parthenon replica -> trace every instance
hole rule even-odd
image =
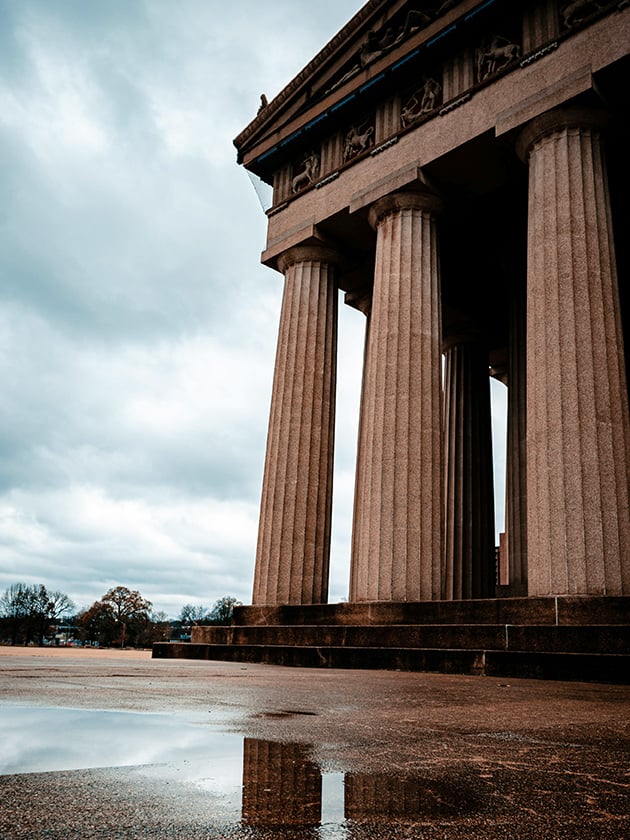
[[[300,665],[458,671],[473,673],[618,680],[627,677],[630,588],[630,422],[623,331],[630,329],[628,279],[630,214],[627,193],[630,15],[629,0],[426,0],[371,0],[274,99],[263,99],[257,115],[235,140],[239,163],[274,188],[263,263],[285,275],[267,445],[252,604],[236,608],[230,627],[195,627],[190,645],[155,645],[154,656],[189,656]],[[366,318],[351,554],[348,603],[327,605],[331,524],[338,292]],[[491,375],[508,386],[506,539],[495,549],[490,390]]]

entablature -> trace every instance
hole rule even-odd
[[[307,192],[325,187],[359,162],[385,152],[427,122],[449,115],[505,76],[526,69],[551,55],[585,28],[597,23],[601,18],[629,5],[627,0],[484,0],[412,3],[370,0],[324,49],[257,117],[235,141],[241,163],[275,187],[271,216]],[[590,86],[590,68],[585,58],[575,86]],[[508,99],[501,113],[517,106]],[[504,131],[511,127],[510,116],[505,114]],[[553,84],[563,84],[561,79],[551,78]]]

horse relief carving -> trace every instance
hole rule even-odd
[[[310,152],[303,160],[301,164],[302,168],[292,179],[292,192],[294,194],[311,185],[319,178],[320,158],[316,152]]]
[[[489,42],[475,50],[475,65],[477,81],[483,81],[506,67],[511,63],[519,58],[521,53],[520,46],[499,35],[494,35]]]
[[[401,112],[401,122],[404,127],[408,126],[424,114],[429,113],[440,105],[442,87],[438,81],[430,77],[425,79],[423,86],[415,92],[412,95],[403,106]]]
[[[344,162],[348,161],[365,151],[374,144],[374,125],[369,125],[367,121],[358,126],[353,126],[347,133],[344,138],[343,157]]]

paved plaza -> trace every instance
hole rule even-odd
[[[0,685],[4,754],[0,784],[0,836],[5,840],[24,838],[305,838],[359,840],[370,838],[623,838],[630,833],[628,769],[628,687],[619,686],[401,672],[287,668],[255,664],[150,659],[150,652],[25,649],[0,647]]]

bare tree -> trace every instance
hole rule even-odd
[[[22,640],[25,641],[28,633],[28,623],[33,607],[33,588],[27,584],[19,582],[9,586],[0,598],[0,613],[4,621],[7,637],[13,645]]]
[[[110,606],[105,604],[101,601],[96,601],[87,609],[81,612],[77,617],[76,621],[81,641],[91,643],[95,642],[104,647],[112,644],[120,630],[117,626]]]
[[[152,609],[152,603],[144,598],[138,591],[134,591],[122,586],[118,586],[111,589],[102,597],[101,602],[106,606],[110,608],[113,619],[121,628],[121,649],[125,646],[128,627],[130,623],[147,622]]]
[[[27,644],[35,638],[41,646],[50,628],[58,622],[61,617],[71,612],[75,605],[65,593],[58,591],[49,592],[44,585],[30,585],[22,583],[16,583],[8,587],[0,598],[0,615],[12,644],[20,642]]]
[[[199,605],[186,604],[181,609],[179,616],[179,620],[183,626],[189,626],[204,623],[208,617],[210,611],[206,607]]]
[[[229,624],[232,618],[234,607],[242,605],[242,602],[231,596],[224,596],[216,601],[208,617],[209,623],[216,624]]]
[[[39,644],[43,644],[44,638],[50,627],[57,624],[62,617],[69,614],[75,609],[75,605],[66,594],[58,590],[49,592],[45,586],[41,585],[35,589],[33,600],[34,604],[33,621],[35,625]]]
[[[171,634],[171,624],[167,614],[163,610],[156,613],[152,613],[143,631],[140,636],[141,645],[145,647],[150,646],[156,642],[169,641]]]

